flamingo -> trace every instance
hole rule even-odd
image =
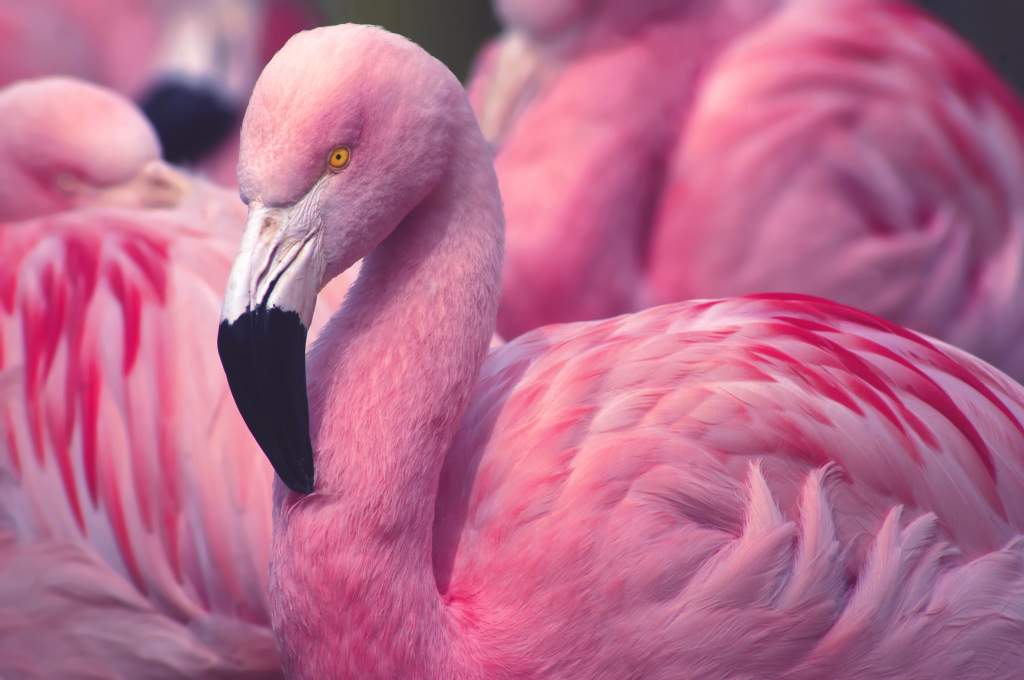
[[[792,1],[770,9],[710,50],[713,31],[703,26],[735,9],[735,3],[675,2],[677,18],[663,16],[639,33],[556,59],[534,47],[532,61],[511,49],[517,44],[547,45],[517,27],[503,40],[502,52],[485,60],[474,94],[478,113],[498,145],[496,162],[508,223],[508,253],[499,328],[508,338],[544,323],[594,318],[689,298],[729,296],[767,289],[801,292],[838,300],[961,346],[1020,379],[1024,377],[1022,287],[1024,108],[977,54],[933,20],[900,2],[837,0],[828,2]],[[688,28],[704,40],[676,39],[682,54],[672,58],[642,47],[662,33],[680,35]],[[577,24],[568,23],[545,40],[562,39]],[[507,0],[501,5],[537,7],[521,1]]]
[[[18,82],[0,90],[0,114],[6,125],[0,133],[0,171],[6,179],[0,190],[0,220],[15,221],[86,207],[119,207],[174,211],[197,227],[215,232],[234,245],[240,237],[246,214],[236,193],[160,161],[161,147],[150,123],[128,99],[106,88],[72,78],[48,77]],[[338,301],[345,291],[341,288],[328,296]]]
[[[21,220],[87,205],[107,204],[128,207],[171,207],[182,199],[186,190],[184,178],[159,161],[161,148],[153,129],[137,109],[121,95],[101,87],[70,78],[54,77],[21,81],[0,90],[0,118],[5,122],[0,138],[0,217],[4,220]]]
[[[163,212],[87,208],[0,227],[0,491],[0,677],[279,678],[279,663],[266,620],[266,564],[270,538],[270,474],[228,398],[227,385],[218,375],[212,347],[200,340],[217,326],[220,296],[235,247],[230,241]],[[345,280],[323,293],[331,300],[344,293]]]
[[[0,92],[0,163],[5,180],[0,216],[0,678],[272,678],[281,675],[264,599],[270,536],[270,472],[232,404],[212,346],[202,340],[218,326],[219,303],[246,216],[236,196],[165,166],[152,127],[128,100],[101,87],[64,78],[47,78],[14,85]],[[346,274],[322,292],[328,309],[338,305],[351,275]]]
[[[649,251],[649,282],[654,303],[699,296],[727,296],[755,290],[780,289],[818,294],[859,307],[950,342],[994,364],[1017,379],[1024,379],[1024,228],[1024,106],[969,47],[923,13],[900,3],[845,0],[831,3],[797,3],[726,52],[709,75],[686,134],[674,156]]]
[[[7,0],[0,8],[0,42],[6,49],[0,60],[0,85],[40,76],[65,75],[88,80],[116,90],[140,102],[157,129],[167,160],[176,164],[188,163],[193,169],[223,185],[233,184],[237,159],[237,128],[241,113],[260,68],[292,33],[316,23],[309,5],[291,0],[50,0],[44,3],[27,0]]]
[[[1024,654],[1024,387],[961,350],[840,304],[791,293],[677,303],[607,320],[541,328],[487,353],[500,296],[503,219],[491,152],[458,81],[445,67],[408,41],[377,28],[345,25],[299,33],[271,60],[258,81],[243,121],[239,180],[250,215],[224,298],[217,346],[236,404],[276,472],[269,608],[287,678],[603,678],[1005,680],[1019,677]],[[303,342],[319,286],[365,256],[358,279],[305,358]]]
[[[225,402],[226,387],[213,372],[216,358],[195,335],[217,324],[217,305],[233,251],[229,241],[162,212],[89,208],[0,226],[0,337],[2,341],[0,421],[0,584],[0,676],[25,678],[130,677],[174,678],[277,677],[279,665],[266,617],[264,573],[269,542],[269,474],[257,463],[244,427]]]
[[[141,106],[158,131],[166,159],[174,163],[186,163],[221,184],[234,184],[237,161],[237,136],[242,110],[261,67],[293,32],[315,25],[308,7],[289,0],[192,0],[164,8],[162,39],[152,59],[150,84],[140,98]]]
[[[666,164],[705,71],[722,48],[776,12],[781,0],[658,0],[640,3],[629,0],[499,0],[495,6],[508,27],[506,34],[484,51],[468,88],[485,134],[496,145],[496,164],[508,228],[502,303],[497,329],[507,338],[546,323],[599,318],[639,308],[646,302],[644,285],[647,233],[661,193]]]

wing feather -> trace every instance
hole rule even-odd
[[[3,489],[0,504],[20,539],[51,540],[86,546],[166,612],[179,617],[215,613],[266,623],[264,597],[270,525],[269,506],[271,473],[229,400],[215,349],[220,297],[235,246],[228,240],[182,226],[171,216],[109,211],[85,211],[4,226],[0,234],[0,279],[4,284],[0,314],[3,384],[0,406],[0,470],[11,483]]]
[[[1019,386],[991,367],[959,350],[838,304],[797,295],[764,295],[730,300],[676,304],[603,322],[570,325],[532,332],[494,351],[484,368],[469,411],[442,476],[442,497],[453,499],[439,504],[438,541],[455,540],[445,522],[461,527],[473,546],[467,553],[507,549],[503,541],[540,516],[557,522],[559,508],[578,503],[619,503],[622,491],[612,479],[635,481],[658,469],[684,467],[690,475],[699,464],[742,479],[748,460],[765,458],[768,477],[789,490],[777,490],[793,512],[799,491],[793,484],[821,466],[837,465],[856,500],[839,501],[850,517],[873,526],[894,504],[936,514],[943,526],[965,551],[978,554],[1003,544],[1024,527],[1024,500],[1017,491],[1024,477],[1024,396]],[[676,507],[705,503],[679,497]],[[666,497],[680,496],[670,486],[658,492]]]

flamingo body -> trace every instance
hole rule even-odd
[[[817,294],[851,304],[963,347],[1018,378],[1024,376],[1024,352],[1017,341],[1024,329],[1021,256],[1024,239],[1024,199],[1019,180],[1024,173],[1024,106],[964,43],[923,15],[900,4],[853,1],[797,4],[727,51],[710,73],[674,162],[650,249],[650,279],[654,301],[740,294],[760,290],[786,290]]]
[[[158,160],[159,146],[148,123],[128,101],[99,87],[61,77],[13,85],[0,93],[6,127],[0,138],[0,161],[12,190],[0,202],[0,297],[0,631],[0,676],[20,677],[279,678],[278,656],[268,627],[266,567],[270,540],[270,471],[258,458],[250,436],[232,406],[207,338],[216,331],[220,296],[246,215],[236,196],[207,182],[175,173]],[[351,280],[348,275],[332,281],[324,293],[327,308],[336,307]]]
[[[220,296],[236,246],[237,232],[192,227],[193,212],[88,209],[3,225],[0,231],[0,374],[4,375],[0,404],[0,582],[23,584],[0,592],[0,628],[15,630],[0,643],[0,673],[28,677],[141,677],[164,678],[279,677],[279,660],[268,626],[266,597],[270,523],[270,470],[256,454],[250,436],[232,405],[207,338],[216,331]],[[338,305],[351,278],[344,276],[324,291],[327,310]],[[50,575],[26,588],[21,575],[35,571]],[[51,645],[63,650],[60,655],[42,652]],[[313,333],[327,315],[320,314]]]
[[[767,297],[666,306],[604,322],[566,326],[529,333],[486,360],[458,434],[445,460],[436,506],[433,568],[450,617],[490,645],[488,663],[517,670],[508,677],[571,677],[842,678],[1013,677],[1017,654],[1008,643],[1021,632],[1023,506],[1018,493],[1024,478],[1024,391],[999,373],[960,352],[847,308],[815,299]],[[957,640],[960,616],[987,631],[984,637]],[[990,600],[963,583],[989,582]],[[1017,612],[1004,619],[995,613],[1006,605]],[[992,659],[991,666],[973,666],[977,658]]]
[[[257,83],[242,129],[241,186],[251,212],[226,291],[217,345],[236,403],[277,473],[269,597],[271,618],[286,674],[293,678],[638,678],[915,680],[1016,679],[1024,662],[1024,387],[961,350],[832,301],[782,294],[670,304],[614,319],[541,328],[487,353],[500,299],[503,219],[490,150],[456,79],[439,63],[403,39],[374,28],[341,25],[298,35],[272,60]],[[361,275],[305,359],[299,331],[309,323],[316,287],[362,257]],[[343,168],[329,161],[344,147]]]
[[[635,2],[609,2],[596,11],[585,2],[563,3],[503,3],[504,15],[515,18],[514,29],[485,55],[470,86],[471,97],[485,133],[495,143],[497,168],[508,227],[502,306],[497,329],[507,338],[546,323],[605,317],[638,308],[642,294],[650,223],[662,190],[667,159],[703,73],[722,46],[774,9],[775,0],[724,3],[658,2],[639,10]],[[563,23],[548,14],[555,5],[574,18]]]
[[[646,29],[615,38],[555,22],[547,33],[517,26],[484,57],[471,93],[483,127],[497,147],[496,163],[508,222],[508,251],[499,328],[507,338],[545,323],[600,317],[683,299],[783,290],[834,298],[961,346],[1019,378],[1024,370],[1018,338],[1024,318],[1020,310],[1022,213],[1018,178],[1024,168],[1024,108],[975,53],[937,23],[900,2],[843,0],[743,7],[742,3],[680,3],[648,20]],[[599,36],[575,50],[566,50],[591,32]],[[662,50],[655,44],[658,34],[675,36]]]
[[[488,356],[443,464],[434,507],[430,572],[439,607],[440,630],[415,628],[415,614],[378,615],[387,605],[369,596],[382,586],[357,574],[399,579],[416,559],[409,553],[381,560],[379,544],[358,530],[346,533],[345,578],[337,583],[337,540],[324,523],[358,520],[323,500],[281,500],[275,549],[277,607],[303,607],[314,590],[314,610],[340,613],[311,619],[332,629],[285,637],[286,666],[298,677],[605,678],[835,678],[855,680],[1014,678],[1020,669],[1019,639],[1024,632],[1024,502],[1024,390],[1003,374],[950,346],[834,303],[794,295],[673,304],[605,321],[550,327],[528,333]],[[310,405],[325,414],[318,446],[331,447],[341,408],[361,410],[353,401]],[[347,492],[366,496],[369,513],[388,478],[356,491],[363,467],[349,462]],[[406,656],[401,646],[422,638],[446,646],[439,658]],[[417,592],[408,584],[383,591],[413,607]],[[284,579],[302,573],[301,586]]]
[[[34,652],[34,677],[52,677],[73,658],[84,676],[92,654],[120,675],[142,674],[151,655],[158,669],[152,677],[208,677],[245,671],[272,678],[277,657],[265,623],[265,568],[269,532],[267,468],[245,452],[247,432],[227,403],[223,381],[217,379],[200,329],[215,327],[218,296],[232,255],[229,241],[152,214],[86,210],[2,226],[3,296],[0,307],[4,383],[0,401],[0,467],[5,481],[0,497],[5,538],[0,563],[4,582],[29,568],[55,576],[30,584],[28,594],[12,590],[0,605],[0,620],[19,621],[21,602],[32,601],[31,614],[8,645]],[[39,648],[71,634],[82,637],[64,656],[43,654]],[[0,655],[0,672],[15,673],[18,655]],[[106,637],[117,630],[135,633],[138,643]],[[164,634],[169,643],[141,643],[147,636]]]

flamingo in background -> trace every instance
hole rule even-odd
[[[1024,108],[1016,97],[962,41],[917,10],[898,2],[848,1],[797,3],[726,53],[710,73],[670,170],[648,253],[652,303],[701,296],[724,296],[771,289],[814,293],[854,305],[948,341],[991,362],[1018,379],[1024,378],[1024,175]]]
[[[262,66],[292,34],[316,24],[308,5],[290,0],[191,0],[164,8],[164,24],[159,49],[153,57],[149,86],[140,99],[142,108],[156,127],[164,148],[165,157],[171,162],[189,164],[204,176],[226,185],[235,185],[238,126],[245,103]]]
[[[299,34],[267,65],[255,88],[242,128],[240,184],[251,214],[225,295],[218,348],[236,403],[277,473],[270,585],[271,616],[288,678],[580,678],[842,680],[1012,680],[1024,662],[1024,387],[958,349],[836,303],[791,294],[679,303],[609,320],[540,328],[486,355],[501,290],[502,213],[490,151],[458,82],[442,65],[408,41],[371,27],[339,26]],[[360,277],[305,361],[304,339],[319,285],[365,255]]]
[[[64,78],[47,78],[18,84],[0,91],[0,170],[5,178],[0,209],[0,676],[23,678],[129,677],[136,678],[279,677],[279,663],[268,625],[265,597],[270,531],[270,472],[233,407],[208,338],[216,331],[220,298],[245,221],[238,197],[165,166],[151,125],[128,100],[101,87]],[[328,309],[338,305],[351,274],[324,290]]]
[[[212,331],[232,252],[229,241],[160,212],[87,209],[2,225],[0,232],[0,336],[2,343],[0,406],[0,568],[0,676],[25,678],[126,677],[178,678],[277,677],[278,659],[267,625],[265,599],[269,522],[269,476],[239,419],[225,402],[227,393],[201,332]]]
[[[629,0],[500,0],[495,6],[510,30],[483,54],[468,90],[484,132],[497,148],[496,164],[508,228],[499,333],[508,338],[545,323],[605,317],[638,308],[642,299],[650,225],[662,188],[668,153],[674,145],[705,70],[721,48],[777,10],[781,0],[658,0],[640,3]]]
[[[295,0],[51,0],[42,3],[26,0],[7,0],[0,9],[0,43],[6,47],[0,59],[0,85],[42,76],[68,75],[110,87],[142,102],[160,136],[168,161],[186,164],[219,183],[233,185],[237,158],[237,122],[260,68],[291,34],[316,23],[309,6]]]
[[[566,57],[551,57],[534,46],[532,60],[516,57],[515,49],[588,34],[571,21],[555,25],[540,42],[517,25],[502,43],[510,58],[486,57],[473,92],[483,125],[499,119],[497,167],[508,223],[508,253],[499,328],[507,337],[544,323],[602,316],[669,301],[772,289],[825,295],[958,344],[1019,378],[1024,377],[1022,264],[1024,215],[1020,177],[1024,176],[1024,108],[975,53],[937,23],[902,3],[855,0],[774,3],[747,3],[761,18],[723,40],[725,52],[706,47],[716,33],[703,27],[743,3],[667,2],[680,18],[663,11],[636,33]],[[689,53],[669,59],[644,46],[656,36],[688,27],[703,40],[676,39]],[[512,18],[541,11],[540,4],[510,0],[498,4]]]
[[[104,204],[128,207],[169,207],[177,204],[185,194],[184,178],[160,162],[160,144],[151,126],[136,108],[123,96],[98,86],[68,78],[53,77],[24,81],[0,89],[0,119],[5,123],[0,140],[0,219],[10,221],[30,218],[87,205]]]

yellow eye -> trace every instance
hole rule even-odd
[[[350,160],[351,152],[349,148],[345,146],[339,146],[332,150],[329,156],[329,165],[334,170],[340,170],[347,166]]]

